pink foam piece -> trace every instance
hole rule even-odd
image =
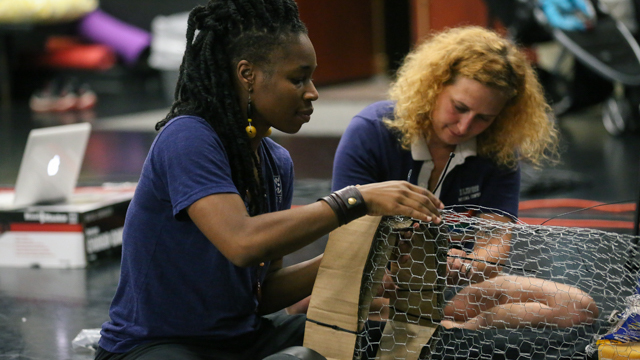
[[[78,30],[81,35],[94,42],[104,44],[112,47],[114,51],[120,55],[125,63],[131,65],[135,63],[143,51],[150,46],[151,38],[151,34],[148,32],[135,26],[128,24],[99,9],[88,14],[80,21]]]

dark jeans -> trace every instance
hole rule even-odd
[[[95,360],[216,360],[220,359],[229,360],[259,360],[292,346],[301,346],[303,342],[304,330],[306,319],[306,315],[289,315],[282,312],[265,316],[255,342],[244,344],[244,348],[228,349],[222,349],[210,345],[177,339],[170,339],[142,344],[136,347],[127,353],[121,354],[113,354],[99,347],[96,353]],[[283,359],[291,359],[289,355],[284,355]],[[269,359],[277,359],[276,356]]]

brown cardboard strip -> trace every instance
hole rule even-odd
[[[368,317],[370,304],[380,285],[389,261],[397,258],[397,228],[406,228],[407,224],[386,218],[365,216],[333,231],[330,235],[313,290],[307,315],[308,320],[305,331],[304,346],[313,349],[328,359],[353,359],[358,335]],[[411,255],[417,260],[395,267],[392,261],[390,270],[394,279],[406,285],[410,291],[397,291],[391,294],[390,318],[385,327],[378,354],[380,359],[417,359],[421,350],[431,337],[437,325],[430,321],[441,319],[443,281],[446,264],[441,241],[424,233],[416,233]],[[419,314],[415,319],[412,313]]]
[[[337,229],[330,233],[323,259],[321,263],[312,294],[307,315],[308,319],[338,327],[350,332],[337,330],[313,322],[307,321],[305,332],[304,346],[312,349],[329,359],[352,359],[357,336],[353,333],[357,332],[359,327],[358,318],[358,308],[364,267],[367,260],[373,239],[380,223],[381,217],[365,216]]]

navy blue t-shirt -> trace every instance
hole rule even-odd
[[[353,118],[339,142],[334,161],[332,186],[333,192],[350,185],[363,184],[393,180],[405,180],[415,184],[424,161],[415,161],[412,157],[411,151],[402,149],[398,134],[391,132],[381,120],[393,118],[394,103],[390,101],[381,101],[368,106]],[[512,169],[498,166],[489,159],[478,156],[470,156],[465,159],[464,163],[454,167],[445,177],[441,186],[440,199],[446,206],[463,205],[476,205],[501,210],[517,218],[520,186],[520,168]]]
[[[239,193],[233,183],[227,155],[218,136],[209,124],[201,118],[190,116],[181,116],[170,121],[155,138],[143,167],[141,176],[127,214],[124,228],[121,273],[120,281],[110,309],[110,321],[103,324],[99,346],[110,352],[117,353],[127,352],[137,345],[154,340],[180,337],[205,340],[212,344],[232,344],[235,339],[248,339],[260,323],[254,289],[259,277],[263,281],[268,266],[240,268],[228,261],[186,215],[186,209],[196,201],[206,196],[219,193]],[[293,166],[289,153],[270,139],[264,138],[258,150],[268,197],[268,212],[290,209],[293,190]]]

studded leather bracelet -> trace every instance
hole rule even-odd
[[[317,201],[323,200],[328,204],[335,213],[338,219],[340,226],[349,223],[349,222],[367,214],[367,207],[362,195],[356,186],[348,186],[320,199]]]

